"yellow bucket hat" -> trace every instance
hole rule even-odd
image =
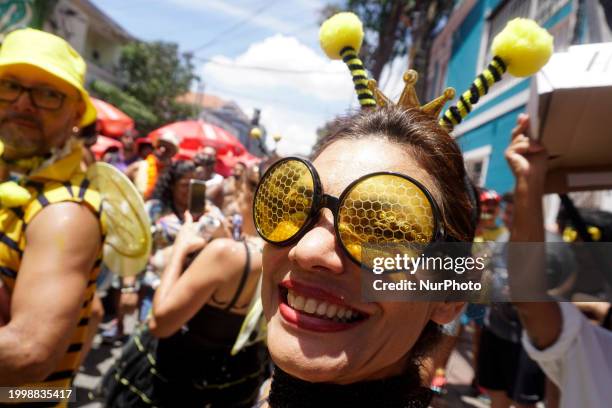
[[[55,35],[35,29],[26,28],[13,31],[6,36],[0,49],[0,68],[12,65],[25,64],[37,67],[66,82],[73,86],[79,91],[86,107],[80,125],[84,126],[93,122],[96,118],[96,110],[84,86],[86,70],[86,65],[82,57],[63,39]]]

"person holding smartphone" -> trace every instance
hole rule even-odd
[[[253,221],[252,206],[257,179],[251,176],[238,195],[238,207],[243,219],[241,242],[230,238],[218,238],[208,242],[203,236],[190,211],[184,211],[184,222],[174,242],[171,255],[154,296],[152,312],[146,327],[136,333],[134,341],[129,344],[120,360],[109,373],[105,383],[106,407],[128,407],[150,406],[145,401],[161,407],[174,406],[209,406],[234,407],[251,406],[257,397],[259,385],[267,375],[265,349],[260,342],[245,348],[232,357],[230,352],[242,325],[250,303],[255,294],[261,271],[261,250],[264,242],[257,236]],[[199,194],[192,183],[192,201]],[[189,263],[190,255],[196,253],[195,259]]]

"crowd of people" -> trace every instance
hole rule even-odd
[[[95,137],[95,110],[84,87],[85,62],[63,39],[37,30],[23,29],[7,35],[0,51],[0,139],[3,145],[0,167],[24,189],[27,197],[16,205],[0,190],[0,386],[70,387],[103,320],[114,319],[101,335],[107,342],[123,344],[120,356],[103,376],[96,397],[108,407],[186,406],[237,407],[428,407],[436,393],[444,397],[444,369],[464,325],[472,325],[474,390],[489,397],[492,407],[530,407],[545,399],[547,407],[606,407],[612,399],[612,310],[607,302],[513,301],[466,305],[465,301],[364,302],[361,289],[362,257],[365,243],[444,242],[559,242],[574,228],[573,240],[608,241],[612,224],[602,211],[590,225],[600,231],[585,239],[576,220],[589,220],[587,210],[580,217],[559,217],[559,231],[545,231],[542,205],[547,159],[545,148],[528,136],[529,117],[520,115],[505,155],[516,182],[514,192],[501,195],[489,190],[477,190],[469,180],[458,143],[427,109],[414,102],[362,110],[336,119],[308,158],[294,157],[235,165],[232,176],[224,178],[215,172],[217,151],[209,145],[188,158],[179,156],[179,139],[168,132],[152,142],[128,132],[121,137],[122,149],[109,149],[101,158],[127,175],[143,198],[152,226],[153,249],[145,270],[133,277],[119,276],[104,263],[102,245],[107,234],[100,195],[85,174],[95,159],[89,150]],[[493,253],[491,285],[505,285],[521,277],[547,275],[548,263],[560,264],[549,274],[549,288],[558,298],[575,293],[584,280],[579,256],[569,252],[512,254],[510,247]],[[196,181],[207,185],[202,211],[191,208],[189,189]],[[265,336],[253,328],[251,316],[260,310],[266,322]],[[138,325],[131,333],[124,330],[124,316],[138,310]],[[250,339],[237,345],[246,328]]]

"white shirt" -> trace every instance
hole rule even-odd
[[[575,408],[579,407],[592,408],[607,408],[612,406],[612,332],[606,330],[589,322],[579,310],[571,303],[559,302],[562,316],[562,330],[560,336],[554,344],[543,350],[539,350],[532,345],[524,330],[522,340],[525,349],[529,356],[538,363],[547,376],[558,386],[561,392],[560,408]]]

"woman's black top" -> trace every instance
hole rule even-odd
[[[432,398],[433,394],[431,390],[421,386],[418,370],[412,370],[402,375],[381,380],[361,382],[343,385],[327,383],[312,383],[294,377],[275,367],[268,399],[268,403],[271,408],[342,407],[413,408],[427,408]]]
[[[106,377],[102,387],[107,407],[114,408],[177,407],[187,408],[194,407],[251,407],[256,399],[260,383],[267,377],[267,353],[262,343],[257,343],[243,349],[235,355],[231,355],[231,349],[243,322],[245,316],[231,312],[244,288],[250,269],[249,248],[245,245],[247,260],[238,288],[232,300],[222,308],[205,305],[196,314],[181,330],[167,338],[158,339],[152,336],[146,327],[138,329],[126,346],[120,359]]]
[[[171,356],[174,349],[178,348],[186,347],[190,348],[194,347],[231,348],[239,332],[245,316],[231,312],[242,293],[248,277],[250,269],[250,253],[246,242],[244,242],[246,253],[246,261],[237,290],[230,302],[221,309],[210,305],[204,305],[186,324],[180,331],[166,339],[160,340],[158,356],[167,352]]]

